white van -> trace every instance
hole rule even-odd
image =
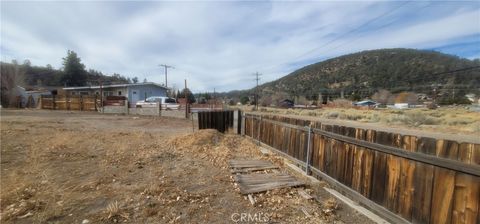
[[[151,96],[153,97],[149,97],[145,100],[139,101],[136,103],[136,107],[139,108],[145,108],[158,107],[158,103],[161,103],[161,106],[162,110],[178,110],[180,106],[176,101],[174,98],[159,96]]]

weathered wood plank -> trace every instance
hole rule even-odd
[[[324,137],[323,136],[319,136],[319,141],[318,158],[318,169],[323,172],[325,172],[325,165],[326,161],[325,157],[326,149],[326,141]]]
[[[387,155],[384,153],[376,151],[374,154],[374,160],[373,164],[374,164],[372,180],[372,186],[371,199],[376,202],[380,204],[383,204],[385,196],[386,176],[386,161]]]
[[[312,159],[311,157],[312,162],[313,163],[311,163],[313,167],[318,168],[318,164],[319,153],[318,155],[319,147],[319,136],[314,134],[312,134]]]
[[[345,161],[344,174],[343,172],[344,178],[344,183],[345,185],[350,187],[352,186],[352,182],[354,170],[353,168],[354,162],[354,146],[350,144],[344,144],[345,150]]]
[[[399,196],[397,201],[398,203],[398,213],[407,220],[411,220],[412,216],[412,207],[414,192],[414,180],[415,162],[410,160],[404,159],[400,159],[400,167],[401,173],[400,171],[399,188]]]
[[[385,190],[385,196],[384,205],[392,211],[396,213],[398,212],[398,205],[397,200],[398,202],[400,171],[400,158],[391,155],[387,155],[387,160],[386,164],[387,168],[386,181],[387,179]]]
[[[480,185],[480,178],[465,174],[457,173],[455,177],[455,182],[454,197],[452,216],[452,223],[465,223],[472,224],[480,222],[478,213],[479,209]]]
[[[356,190],[357,192],[361,192],[362,178],[363,177],[362,172],[363,155],[365,151],[362,147],[355,147],[354,152],[353,172],[352,183],[352,189]]]
[[[432,199],[433,179],[433,173],[434,167],[420,162],[415,162],[414,179],[414,193],[412,211],[412,223],[430,223],[430,212]]]
[[[475,144],[469,143],[461,143],[458,150],[458,160],[467,163],[471,163],[473,157],[474,145]]]
[[[412,220],[412,212],[414,192],[415,191],[414,184],[415,161],[410,160],[402,158],[400,162],[401,176],[400,174],[399,190],[398,211],[401,216],[408,220]],[[407,151],[412,151],[412,152],[416,151],[417,142],[417,138],[414,136],[410,136],[406,135],[408,136],[403,136],[402,147],[404,149]]]
[[[452,212],[453,202],[453,196],[455,185],[455,172],[450,170],[438,167],[435,167],[434,178],[433,190],[432,197],[431,218],[431,222],[436,224],[451,223]]]
[[[286,187],[299,186],[303,185],[303,182],[298,181],[293,177],[287,174],[280,174],[276,173],[274,174],[256,174],[236,175],[235,180],[239,185],[240,190],[242,194],[248,194],[261,192]]]
[[[456,160],[458,156],[459,146],[457,142],[445,140],[437,140],[436,147],[436,155],[443,158],[453,159]]]
[[[373,164],[374,153],[372,150],[366,150],[364,154],[362,168],[363,178],[361,190],[361,194],[366,197],[369,198],[371,193],[372,187]]]

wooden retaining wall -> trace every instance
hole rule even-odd
[[[473,224],[480,223],[479,213],[480,195],[480,144],[422,137],[358,128],[324,124],[317,122],[273,115],[244,114],[244,134],[253,138],[264,144],[273,148],[310,172],[315,177],[325,179],[340,190],[393,222],[432,223],[466,223]]]
[[[92,111],[96,111],[100,104],[100,100],[95,96],[75,96],[53,95],[42,95],[40,98],[41,109],[64,110],[73,110]]]

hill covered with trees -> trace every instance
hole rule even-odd
[[[458,95],[468,93],[479,93],[480,85],[480,59],[471,60],[434,51],[430,51],[398,48],[399,49],[385,49],[365,51],[334,58],[303,67],[277,80],[259,86],[260,97],[278,96],[293,99],[304,97],[309,100],[316,100],[319,95],[336,98],[342,95],[346,97],[361,98],[370,96],[382,89],[396,93],[407,91],[429,94],[433,93],[434,89],[440,94],[448,95],[453,91]],[[254,89],[242,91],[232,91],[227,96],[239,98],[246,95],[254,94]]]
[[[138,78],[131,79],[122,75],[115,73],[110,75],[104,74],[102,72],[92,69],[87,69],[75,52],[71,51],[67,51],[67,55],[63,60],[63,67],[59,69],[54,69],[51,65],[41,66],[32,65],[30,61],[26,60],[20,65],[15,59],[11,63],[1,62],[1,66],[2,76],[17,76],[18,83],[17,84],[25,87],[44,86],[81,86],[90,84],[95,85],[101,83],[117,84],[138,82]]]
[[[13,102],[16,95],[13,91],[18,85],[27,89],[32,89],[46,87],[77,86],[107,84],[115,84],[134,83],[138,82],[137,76],[131,79],[116,73],[112,75],[106,75],[101,72],[92,69],[86,70],[85,66],[75,52],[71,51],[67,51],[67,55],[63,60],[63,67],[60,69],[54,69],[51,65],[41,66],[33,66],[30,61],[26,60],[21,64],[14,60],[10,63],[4,62],[0,62],[1,72],[1,78],[0,82],[1,86],[1,102],[2,106],[8,106],[12,102]]]

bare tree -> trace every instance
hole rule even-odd
[[[4,107],[12,106],[16,102],[16,98],[19,94],[17,86],[24,86],[25,72],[22,66],[15,62],[11,64],[2,63],[1,66],[1,105]]]
[[[418,103],[417,95],[415,93],[409,92],[401,92],[403,93],[398,94],[396,98],[395,99],[395,103],[403,103],[414,104]]]
[[[382,89],[380,90],[372,96],[372,100],[373,100],[381,104],[387,104],[389,99],[392,95],[388,90]]]
[[[265,106],[271,106],[273,102],[273,100],[272,96],[268,95],[267,96],[263,96],[260,98],[260,102],[261,106],[267,107]]]

